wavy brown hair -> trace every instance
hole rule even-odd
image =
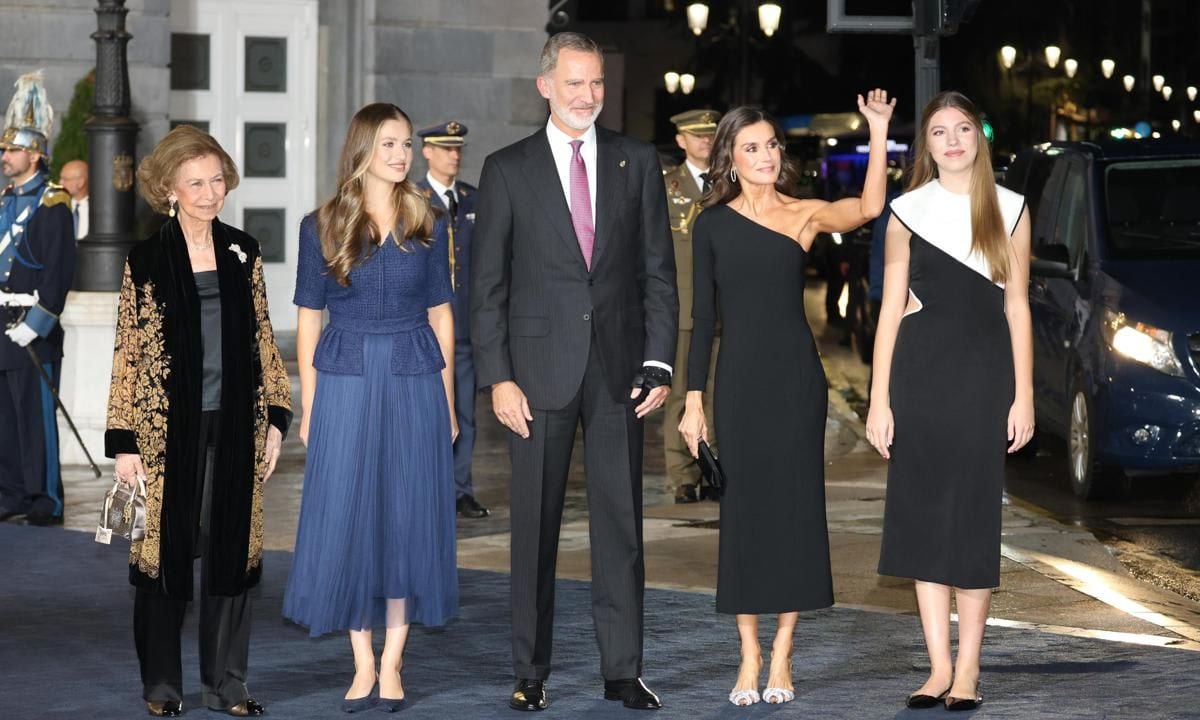
[[[336,193],[317,209],[317,232],[330,273],[339,284],[345,287],[350,286],[349,273],[354,266],[369,257],[384,239],[366,211],[364,192],[367,172],[374,155],[380,131],[386,120],[404,121],[411,133],[412,121],[399,107],[389,103],[373,103],[363,107],[352,117],[341,154]],[[434,215],[426,198],[406,176],[405,180],[395,184],[392,191],[392,203],[395,209],[395,218],[391,234],[402,248],[410,240],[415,240],[428,247],[434,226]]]
[[[906,191],[911,191],[921,187],[937,177],[937,166],[929,151],[927,138],[933,115],[944,108],[954,108],[963,113],[974,128],[978,149],[973,165],[969,191],[971,211],[972,250],[986,259],[991,270],[991,277],[994,282],[1004,282],[1008,276],[1011,252],[1008,236],[1000,209],[993,173],[990,144],[982,131],[982,117],[974,103],[959,91],[944,91],[933,97],[924,109],[919,132],[916,137],[914,164],[911,169]]]
[[[711,184],[710,190],[701,197],[700,204],[705,208],[715,205],[728,203],[741,193],[740,181],[734,181],[730,175],[733,164],[733,152],[738,133],[748,126],[763,122],[770,124],[781,149],[781,163],[780,172],[775,184],[775,189],[782,194],[792,197],[796,196],[796,184],[800,174],[795,164],[786,153],[786,144],[783,129],[776,119],[758,107],[742,106],[731,110],[724,115],[718,124],[713,142],[709,176]]]
[[[171,206],[169,199],[179,168],[188,161],[209,156],[216,157],[220,162],[227,192],[231,192],[238,186],[240,178],[236,164],[218,142],[208,133],[189,125],[181,125],[168,132],[159,142],[151,153],[139,163],[137,170],[138,191],[155,212],[166,214]]]

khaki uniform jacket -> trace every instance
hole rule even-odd
[[[694,222],[701,210],[699,202],[702,193],[686,164],[681,164],[664,175],[668,213],[673,240],[679,301],[679,329],[690,331],[693,326],[692,314],[693,296],[693,259],[691,230]]]

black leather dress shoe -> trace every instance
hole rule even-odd
[[[469,495],[463,495],[458,497],[456,504],[456,510],[459,515],[468,518],[476,519],[485,517],[489,515],[489,510],[485,507],[479,504],[473,496]]]
[[[156,702],[146,701],[147,710],[151,716],[160,717],[180,717],[183,713],[182,703],[178,701]]]
[[[265,707],[252,698],[248,698],[244,701],[236,704],[224,711],[231,716],[240,717],[263,716],[266,712]]]
[[[697,485],[689,483],[683,483],[677,489],[675,495],[675,504],[688,504],[697,502],[699,498],[697,492]]]
[[[61,526],[64,521],[63,515],[52,515],[32,511],[21,517],[12,521],[20,524],[43,527],[48,526]]]
[[[512,709],[524,711],[537,711],[544,710],[548,704],[544,680],[538,679],[518,679],[510,697],[509,704]]]
[[[661,701],[658,696],[648,689],[640,678],[632,679],[606,680],[604,684],[604,699],[609,700],[620,700],[626,708],[632,709],[655,710],[662,707]]]

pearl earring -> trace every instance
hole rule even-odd
[[[172,202],[172,203],[169,207],[168,215],[173,219],[176,215],[176,203]]]

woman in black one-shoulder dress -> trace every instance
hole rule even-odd
[[[879,573],[913,578],[931,665],[930,677],[905,703],[912,708],[974,709],[983,701],[978,691],[979,658],[992,589],[999,585],[1001,514],[1005,456],[1026,444],[1033,432],[1031,321],[1027,297],[1030,234],[1022,196],[995,185],[978,111],[963,95],[949,91],[934,98],[925,110],[908,191],[892,203],[893,214],[887,230],[884,293],[874,352],[874,378],[867,427],[868,440],[890,461]],[[950,588],[954,589],[959,621],[957,662],[950,661]]]
[[[804,311],[804,268],[816,233],[849,231],[877,216],[884,206],[887,128],[893,106],[879,89],[858,100],[871,130],[871,152],[863,196],[839,201],[800,200],[788,195],[794,174],[782,152],[783,134],[776,121],[755,108],[737,108],[724,116],[714,137],[712,176],[717,179],[694,226],[694,328],[688,363],[689,383],[681,431],[694,456],[707,427],[702,404],[716,318],[720,316],[724,335],[716,372],[714,405],[728,487],[722,503],[716,610],[737,616],[742,658],[738,678],[728,700],[736,705],[793,700],[790,659],[798,611],[827,607],[833,603],[824,495],[823,452],[828,393],[823,370]],[[758,614],[779,614],[766,691],[757,693],[762,662],[757,633]]]

